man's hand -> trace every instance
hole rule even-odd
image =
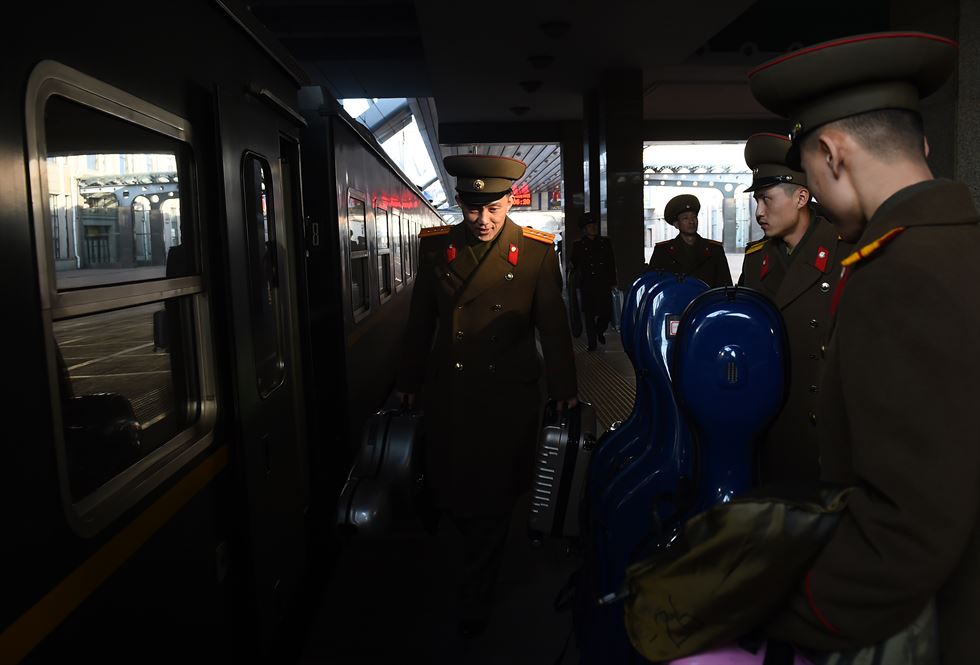
[[[563,413],[567,409],[573,408],[579,404],[579,400],[577,396],[574,396],[566,400],[560,400],[556,401],[556,405],[558,413]]]

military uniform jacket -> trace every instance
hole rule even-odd
[[[710,287],[714,287],[732,285],[731,273],[725,255],[722,243],[704,238],[698,235],[693,247],[687,246],[678,234],[674,239],[660,242],[655,245],[648,269],[692,276],[703,281]]]
[[[607,237],[597,236],[593,239],[584,236],[573,244],[571,262],[579,277],[579,286],[583,311],[590,313],[612,315],[611,289],[616,286],[616,271],[615,260],[611,241]]]
[[[777,616],[770,627],[770,635],[822,650],[843,650],[874,643],[902,631],[923,610],[930,598],[936,597],[943,664],[976,662],[980,627],[980,535],[976,526],[980,501],[980,435],[977,428],[977,409],[980,404],[980,306],[977,293],[980,277],[980,221],[967,186],[938,179],[906,188],[885,201],[869,222],[853,254],[847,257],[829,344],[817,412],[817,431],[824,480],[856,487],[842,520],[816,560],[788,609]]]
[[[422,394],[426,433],[426,473],[435,504],[459,518],[508,514],[516,498],[529,487],[542,404],[539,380],[542,371],[535,342],[535,328],[541,341],[548,395],[556,399],[568,399],[578,393],[567,315],[561,294],[562,281],[550,234],[524,229],[507,219],[494,244],[479,265],[467,245],[469,230],[460,223],[443,235],[421,236],[419,264],[397,383],[399,391]]]
[[[829,327],[831,301],[839,276],[841,259],[851,252],[852,246],[839,240],[837,230],[825,218],[813,217],[809,230],[794,251],[791,261],[785,254],[785,246],[781,241],[762,240],[747,247],[739,284],[760,291],[770,298],[780,310],[786,326],[790,352],[790,381],[786,404],[770,427],[759,449],[759,482],[813,480],[819,477],[818,452],[815,415],[821,365],[820,348],[824,344]]]

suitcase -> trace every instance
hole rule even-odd
[[[365,424],[361,445],[338,502],[337,522],[341,529],[371,539],[383,539],[395,534],[400,527],[418,514],[423,478],[422,439],[422,417],[419,413],[403,409],[385,409],[371,416]]]
[[[579,536],[579,510],[591,455],[596,443],[596,418],[594,408],[588,402],[581,402],[566,413],[558,413],[554,400],[547,402],[534,468],[529,521],[529,534],[534,542],[540,542],[545,535],[575,537]]]

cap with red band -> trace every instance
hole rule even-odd
[[[867,112],[884,109],[905,109],[919,112],[919,100],[935,92],[948,78],[955,66],[958,46],[955,41],[939,36],[915,32],[887,32],[848,37],[805,48],[767,62],[751,71],[749,75],[751,92],[763,107],[791,121],[794,150],[799,137],[826,123]]]

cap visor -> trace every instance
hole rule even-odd
[[[460,201],[465,204],[482,206],[496,201],[510,194],[512,190],[508,190],[500,192],[489,192],[491,193],[480,192],[476,193],[472,192],[461,192],[457,191]]]

